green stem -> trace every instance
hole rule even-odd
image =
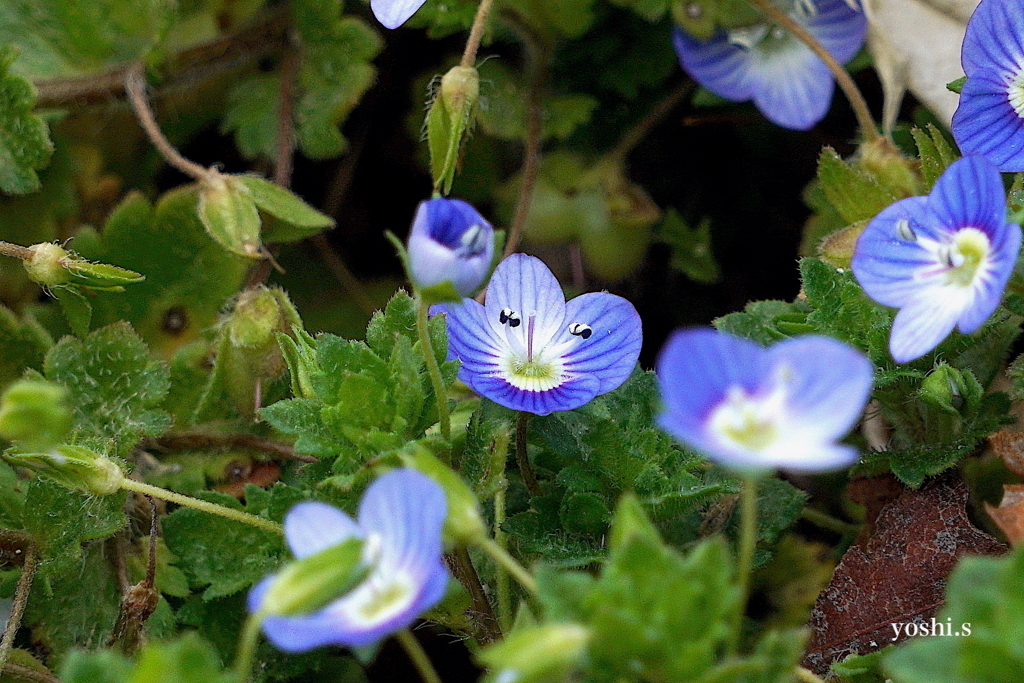
[[[422,352],[424,356],[429,377],[432,384],[435,396],[442,439],[450,446],[451,440],[451,434],[450,417],[447,402],[447,393],[436,358],[429,333],[428,322],[428,306],[418,293],[416,297],[417,319],[417,330]]]
[[[263,616],[262,612],[256,612],[248,617],[244,625],[240,638],[238,649],[236,654],[234,667],[237,679],[241,683],[249,681],[253,667],[255,652]]]
[[[511,628],[512,617],[511,598],[511,589],[509,573],[504,566],[499,564],[497,568],[497,596],[499,624],[503,633],[508,633]],[[505,519],[505,488],[501,487],[495,494],[494,501],[494,540],[496,545],[507,554],[507,537],[501,527]]]
[[[525,590],[532,594],[537,594],[537,584],[532,575],[526,570],[503,548],[489,538],[483,537],[477,541],[480,546],[499,566],[504,568]]]
[[[20,626],[22,617],[26,606],[35,572],[37,567],[35,545],[30,543],[25,546],[24,561],[13,599],[11,609],[0,644],[0,671],[6,667],[13,645],[14,637]]]
[[[184,506],[189,507],[237,521],[277,534],[283,534],[283,529],[281,525],[273,521],[245,512],[188,496],[130,479],[124,478],[119,486],[124,489],[145,494]]]
[[[804,683],[825,683],[824,680],[806,668],[798,666],[795,670],[795,673],[798,680]]]
[[[852,536],[857,535],[860,531],[861,527],[858,525],[847,523],[828,514],[814,508],[806,507],[801,511],[801,517],[807,521],[821,528],[837,532],[845,536]]]
[[[848,72],[816,38],[786,12],[769,0],[747,0],[754,6],[766,14],[773,21],[782,27],[805,45],[823,61],[848,99],[859,125],[868,141],[877,142],[883,139],[876,126],[865,99]]]
[[[439,676],[419,642],[409,629],[403,629],[396,634],[397,638],[416,668],[421,677],[425,683],[442,683],[440,676]]]
[[[749,595],[753,556],[756,548],[757,532],[757,479],[745,476],[742,481],[740,530],[736,579],[738,590],[738,603],[732,639],[729,645],[728,653],[735,656],[738,652],[743,621]]]

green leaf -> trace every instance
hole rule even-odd
[[[280,78],[278,74],[263,74],[242,79],[227,92],[227,105],[219,127],[222,133],[234,133],[236,146],[245,158],[250,159],[261,157],[268,159],[276,158],[279,127],[279,98]]]
[[[132,669],[132,664],[122,653],[106,650],[96,652],[76,649],[71,651],[66,657],[60,670],[60,679],[65,683],[128,683],[128,678]]]
[[[242,285],[250,260],[227,252],[207,235],[196,213],[197,193],[195,186],[187,186],[167,193],[153,206],[139,193],[129,193],[108,218],[101,237],[94,232],[80,232],[75,245],[80,254],[91,259],[113,264],[145,275],[146,280],[134,284],[123,292],[109,292],[92,300],[95,325],[104,325],[123,320],[129,321],[156,353],[169,358],[179,349],[216,324],[222,306]]]
[[[310,206],[289,190],[255,175],[247,174],[236,176],[237,181],[248,189],[255,204],[262,211],[274,217],[291,228],[290,241],[301,239],[334,226],[334,220]],[[266,241],[286,241],[279,239],[270,239],[264,234]],[[277,230],[283,234],[283,229],[279,224]]]
[[[7,45],[0,47],[0,137],[0,190],[12,194],[26,194],[40,189],[41,184],[36,172],[47,164],[53,151],[46,123],[38,116],[31,113],[35,104],[36,94],[35,89],[30,82],[21,76],[8,72],[18,53],[15,49]],[[5,37],[0,23],[0,42]],[[1,15],[10,11],[5,8]]]
[[[78,289],[73,287],[60,286],[52,288],[52,293],[58,300],[63,310],[68,323],[75,335],[79,337],[84,337],[89,333],[92,314],[92,306],[86,298]]]
[[[82,340],[67,336],[49,351],[44,364],[46,377],[64,385],[69,391],[69,403],[74,406],[76,437],[81,443],[103,453],[123,457],[145,436],[158,436],[170,425],[169,415],[158,408],[169,388],[168,370],[164,364],[151,360],[146,346],[127,323],[119,323],[95,331]]]
[[[277,568],[285,552],[281,536],[240,522],[189,508],[180,508],[163,519],[162,525],[167,546],[177,559],[177,566],[186,574],[193,585],[205,589],[202,595],[204,600],[230,595],[251,585]],[[239,504],[229,496],[211,493],[204,496],[220,504],[238,508]]]
[[[27,368],[42,370],[45,353],[53,343],[49,335],[29,313],[20,318],[5,306],[0,305],[0,348],[4,349],[0,357],[0,386],[5,386],[22,375]]]
[[[863,220],[870,219],[899,198],[880,184],[876,179],[845,161],[829,146],[822,150],[818,163],[818,175],[824,194],[846,222],[851,224]]]
[[[964,557],[949,578],[944,606],[935,617],[934,623],[944,629],[939,636],[913,638],[884,656],[883,665],[888,675],[901,683],[984,683],[1016,680],[1024,666],[1024,654],[1019,647],[1024,637],[1024,626],[1018,616],[1024,608],[1024,600],[1018,588],[1024,580],[1024,551],[1018,546],[1010,555],[1002,558],[980,557]]]
[[[810,332],[815,329],[806,321],[810,308],[807,304],[799,300],[794,302],[772,301],[749,302],[742,312],[731,313],[714,320],[713,324],[719,331],[752,340],[764,346],[768,346],[787,337]]]
[[[152,643],[141,652],[127,683],[236,683],[237,679],[234,674],[223,670],[218,655],[210,645],[194,634],[186,634],[178,640],[170,643]]]
[[[689,227],[673,207],[666,212],[662,222],[655,234],[655,239],[669,245],[672,250],[671,266],[694,281],[702,283],[714,283],[720,279],[720,271],[713,254],[710,233],[711,224],[709,219],[701,220],[695,228]]]
[[[924,191],[930,191],[935,182],[948,167],[957,157],[942,132],[933,124],[929,123],[927,131],[914,127],[911,132],[916,143],[921,164],[921,174],[924,181]]]

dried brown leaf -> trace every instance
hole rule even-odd
[[[1024,431],[1004,429],[990,435],[988,439],[995,453],[1001,458],[1008,469],[1020,476],[1024,476]]]
[[[1011,546],[1018,546],[1024,537],[1024,485],[1018,484],[1004,485],[1004,495],[998,508],[985,503],[985,508],[988,514],[996,523],[1006,536]]]
[[[966,513],[968,490],[963,481],[943,479],[917,490],[905,489],[899,497],[882,508],[870,536],[861,539],[847,551],[827,587],[818,598],[811,619],[812,635],[805,658],[805,666],[821,674],[825,673],[832,662],[853,653],[866,654],[895,641],[893,623],[922,622],[930,618],[942,604],[946,578],[963,554],[1002,554],[1007,547],[971,524]],[[905,638],[905,629],[901,629],[899,640]]]

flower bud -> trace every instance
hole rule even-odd
[[[963,373],[959,370],[943,363],[937,366],[922,382],[920,390],[920,397],[926,402],[951,414],[957,414],[964,406],[964,402],[971,392]]]
[[[425,444],[413,441],[400,451],[403,464],[419,471],[433,479],[444,491],[447,502],[447,512],[443,529],[445,540],[460,545],[468,545],[486,535],[486,526],[482,517],[477,499],[460,475],[436,457]]]
[[[362,562],[364,544],[361,538],[352,538],[317,553],[296,560],[285,567],[271,582],[263,596],[259,609],[263,613],[276,616],[298,616],[316,611],[336,600],[362,581],[368,575],[369,567]]]
[[[493,227],[470,205],[459,199],[434,198],[419,204],[408,242],[409,276],[419,292],[431,303],[455,300],[468,296],[480,286],[490,267],[494,249]]]
[[[15,451],[5,452],[2,457],[11,465],[23,467],[34,471],[68,488],[89,494],[100,495],[110,495],[119,490],[124,477],[120,467],[111,460],[83,447],[67,445],[61,445],[46,452],[34,453],[23,453]]]
[[[538,683],[555,680],[564,680],[568,673],[583,663],[591,633],[587,627],[576,623],[565,622],[548,624],[522,629],[517,629],[502,641],[485,649],[478,658],[494,672],[486,680],[490,683],[501,681],[513,681],[517,683]]]
[[[69,252],[55,243],[45,242],[27,247],[33,253],[31,258],[23,261],[24,266],[30,277],[34,282],[47,287],[51,287],[68,283],[71,279],[71,275],[64,266],[64,260],[69,256]]]
[[[46,450],[60,443],[71,429],[74,417],[65,402],[67,392],[64,387],[44,380],[22,379],[9,386],[0,399],[0,437],[16,443],[26,450]]]

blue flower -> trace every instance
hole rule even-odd
[[[457,199],[436,198],[420,203],[408,238],[408,253],[412,280],[419,290],[450,282],[460,296],[467,296],[479,287],[491,265],[494,239],[492,226],[468,203]]]
[[[784,340],[767,349],[747,340],[702,327],[674,332],[660,353],[656,368],[665,407],[657,422],[667,432],[726,467],[749,474],[759,474],[777,467],[802,473],[841,468],[853,464],[859,455],[853,447],[836,443],[858,420],[871,391],[873,367],[864,355],[843,343],[827,337],[807,336]]]
[[[1024,171],[1024,11],[1020,0],[983,0],[978,6],[968,23],[962,49],[962,63],[967,79],[963,86],[958,107],[953,117],[951,127],[954,136],[964,155],[982,155],[997,166],[1000,171],[1013,172]]]
[[[394,29],[400,26],[414,14],[427,0],[371,0],[371,8],[378,21],[387,28]]]
[[[929,196],[900,200],[878,214],[859,237],[852,261],[853,273],[867,294],[880,304],[900,308],[893,324],[889,348],[896,362],[909,362],[931,351],[957,326],[965,335],[978,329],[996,308],[1013,269],[1021,243],[1021,227],[1007,222],[1005,196],[999,172],[988,160],[975,156],[955,161],[938,180]]]
[[[768,120],[780,126],[798,130],[808,130],[823,118],[830,106],[834,85],[832,76],[826,65],[806,46],[782,28],[768,23],[721,31],[704,43],[675,27],[673,35],[674,46],[683,68],[702,86],[721,97],[735,101],[751,100]],[[802,25],[841,63],[848,61],[860,50],[865,38],[866,20],[862,12],[853,9],[843,0],[795,0],[790,15]]]
[[[458,377],[477,393],[507,407],[540,415],[574,409],[620,386],[635,368],[642,338],[640,316],[626,299],[607,293],[586,293],[566,303],[559,283],[540,259],[522,254],[512,254],[497,267],[488,286],[485,306],[471,299],[436,307],[448,314],[449,358],[462,361]]]
[[[445,494],[439,485],[422,473],[409,469],[398,469],[383,475],[368,487],[360,503],[357,523],[341,511],[327,504],[311,501],[298,504],[289,511],[284,522],[286,539],[296,558],[304,558],[355,537],[364,539],[363,556],[370,573],[352,590],[320,610],[308,615],[293,617],[269,616],[262,621],[263,630],[273,644],[282,650],[298,652],[329,644],[355,647],[369,644],[408,626],[422,613],[436,604],[445,592],[448,574],[442,560],[441,531],[447,508]],[[259,583],[249,595],[249,611],[258,612],[276,575],[272,575]]]

